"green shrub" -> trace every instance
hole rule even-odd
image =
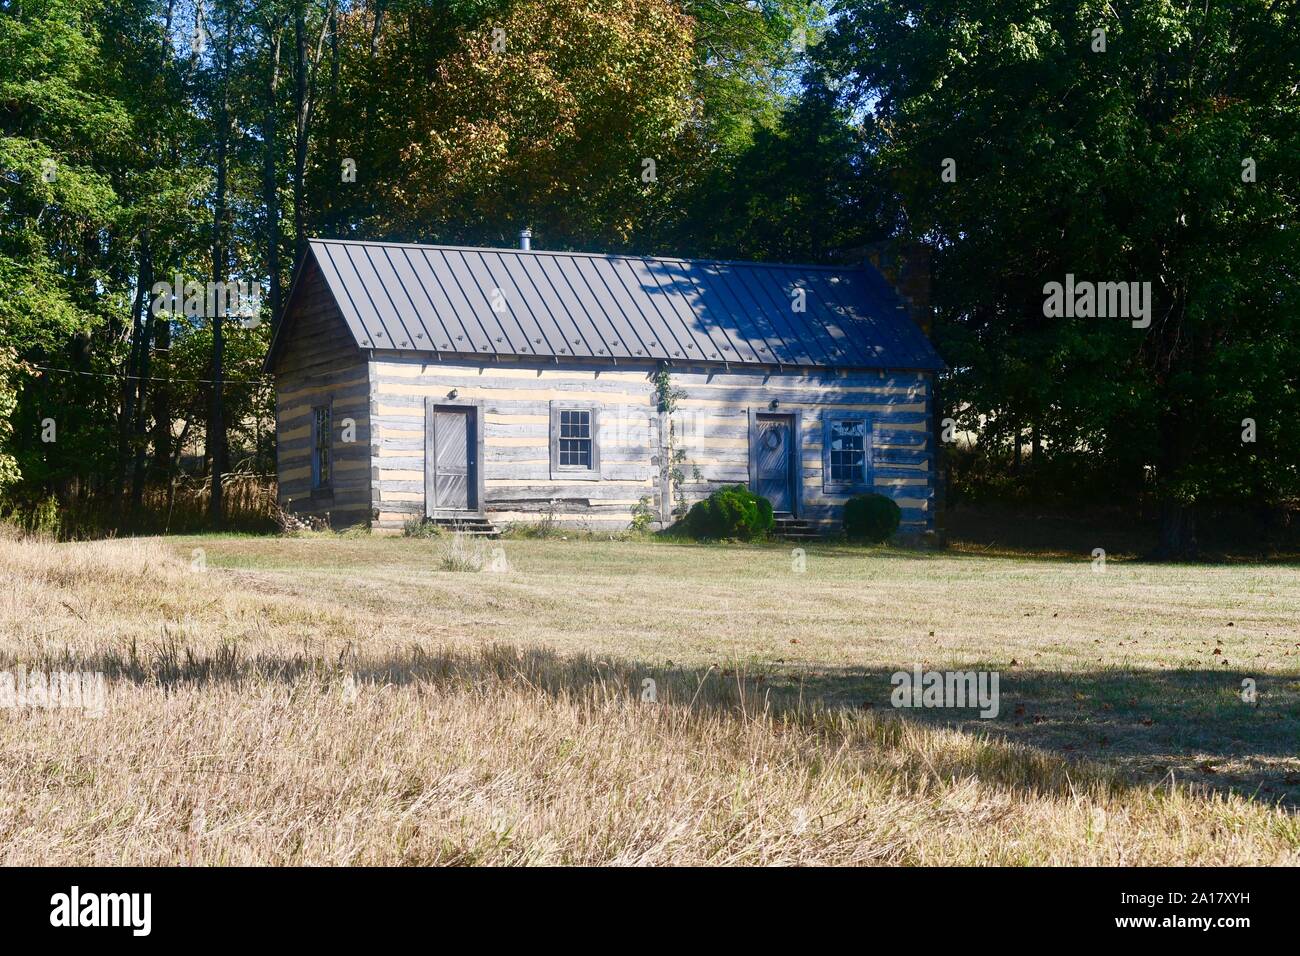
[[[773,509],[768,500],[751,492],[744,485],[736,485],[717,490],[706,499],[693,505],[687,515],[687,527],[690,534],[697,539],[730,539],[749,540],[765,537],[774,527]]]
[[[641,496],[631,511],[632,518],[629,528],[635,533],[646,533],[658,518],[652,507],[652,499],[648,496]]]
[[[405,520],[403,524],[403,536],[417,538],[436,538],[441,536],[442,530],[437,524],[425,518],[412,517]]]
[[[854,496],[845,503],[843,518],[843,527],[846,535],[850,540],[873,543],[880,543],[889,539],[898,529],[901,519],[901,512],[898,506],[891,498],[875,493]]]

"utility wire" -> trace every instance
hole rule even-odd
[[[143,381],[156,381],[164,383],[179,382],[210,384],[215,384],[215,380],[207,379],[183,378],[162,378],[151,376],[147,378],[123,373],[105,373],[46,366],[29,363],[24,363],[30,367],[50,372],[60,372],[70,374],[97,377],[116,378],[124,378]],[[263,385],[269,383],[273,380],[266,378],[255,379],[224,379],[222,385]]]

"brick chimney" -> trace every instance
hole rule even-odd
[[[932,334],[933,314],[931,299],[931,249],[926,244],[912,241],[901,242],[885,241],[867,247],[866,254],[867,260],[881,272],[907,304],[909,315],[928,337]]]

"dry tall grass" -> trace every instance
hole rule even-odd
[[[999,739],[776,694],[736,670],[662,666],[653,671],[657,701],[642,700],[645,664],[487,641],[458,646],[412,630],[407,640],[375,640],[374,600],[345,572],[349,587],[306,594],[273,573],[212,568],[221,540],[187,542],[183,553],[155,540],[69,545],[0,541],[0,669],[103,670],[111,686],[106,716],[40,709],[0,711],[0,862],[8,864],[318,864],[529,863],[622,864],[852,863],[1247,864],[1300,862],[1300,826],[1294,813],[1237,796],[1196,794],[1177,784],[1146,785]],[[314,565],[327,568],[333,545],[321,538]],[[454,608],[431,604],[424,613],[445,618]],[[476,575],[442,574],[460,588]]]
[[[75,491],[58,499],[52,497],[36,502],[0,502],[0,517],[28,533],[65,540],[100,538],[124,534],[160,534],[202,531],[210,526],[211,482],[206,476],[177,478],[169,484],[154,483],[143,488],[139,508],[104,493],[82,493]],[[257,533],[274,530],[282,513],[277,503],[277,486],[274,476],[231,472],[223,477],[223,502],[224,528]]]

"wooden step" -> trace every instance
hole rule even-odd
[[[777,516],[773,534],[777,537],[788,540],[809,541],[817,540],[822,536],[807,520],[784,516]]]
[[[499,529],[490,521],[484,517],[470,516],[449,517],[440,516],[429,519],[436,526],[449,532],[462,534],[466,536],[495,538],[500,536]]]

